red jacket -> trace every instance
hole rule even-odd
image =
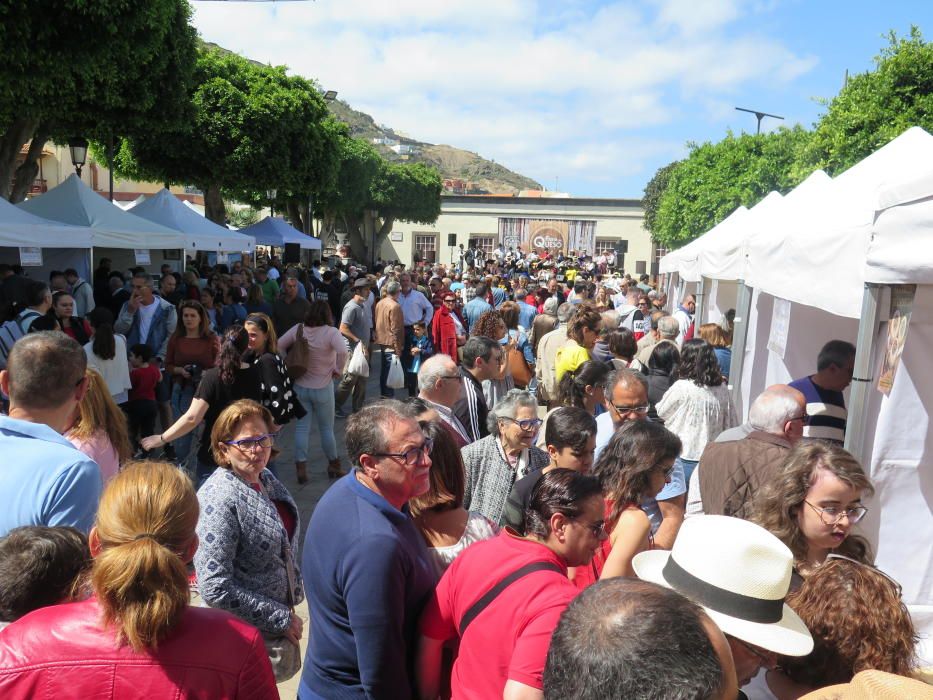
[[[455,321],[451,318],[452,314],[447,308],[442,306],[435,314],[432,322],[431,337],[435,354],[445,354],[451,357],[455,363],[459,364],[457,347],[456,328]]]
[[[254,627],[223,611],[192,607],[186,610],[178,627],[151,652],[135,653],[129,645],[116,646],[114,632],[100,627],[100,609],[94,599],[39,609],[13,623],[0,634],[0,696],[6,700],[38,698],[86,698],[122,700],[138,698],[197,698],[262,700],[279,697],[272,670],[261,635]]]

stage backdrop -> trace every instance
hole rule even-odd
[[[552,253],[575,251],[583,251],[592,254],[595,249],[596,222],[589,220],[550,220],[519,218],[499,218],[499,241],[504,249],[521,247],[526,253],[533,249],[539,254],[546,250]]]

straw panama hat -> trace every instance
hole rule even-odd
[[[671,551],[654,550],[639,553],[633,560],[633,567],[639,578],[671,588],[702,606],[724,633],[779,654],[802,657],[813,650],[812,636],[803,622],[784,601],[790,585],[793,562],[792,552],[777,538],[762,527],[741,519],[716,515],[701,515],[686,520],[680,530]]]
[[[866,670],[856,674],[849,683],[830,686],[807,694],[799,699],[801,700],[933,700],[933,687],[918,680],[875,670]]]

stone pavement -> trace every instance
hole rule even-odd
[[[320,446],[320,440],[316,429],[312,423],[310,430],[309,455],[308,463],[309,481],[303,485],[298,485],[295,474],[293,453],[295,425],[293,421],[284,428],[276,445],[281,451],[275,460],[279,478],[287,487],[295,500],[300,513],[301,523],[301,539],[297,556],[300,564],[301,550],[307,525],[316,504],[328,487],[334,482],[326,476],[327,460]],[[346,420],[337,418],[335,422],[335,433],[338,450],[344,469],[348,470],[349,466],[345,451],[344,432]],[[288,699],[296,699],[300,678],[300,671],[295,677],[278,685],[281,698]],[[375,374],[371,374],[367,387],[367,404],[379,399],[378,361],[372,363],[376,370]],[[302,619],[305,626],[301,647],[303,659],[307,643],[309,623],[307,605],[305,601],[295,610]],[[404,389],[396,390],[397,397],[404,398],[407,394]],[[346,410],[350,411],[350,400],[345,405]]]

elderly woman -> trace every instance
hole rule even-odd
[[[302,582],[294,554],[300,528],[298,509],[289,492],[266,467],[273,452],[275,429],[271,413],[254,400],[239,400],[228,406],[217,419],[210,434],[211,449],[220,468],[211,475],[197,493],[201,511],[197,527],[200,544],[194,559],[200,594],[209,606],[227,610],[258,628],[263,634],[279,682],[297,672],[300,661],[298,647],[302,632],[302,621],[293,610],[304,598]]]
[[[0,636],[0,696],[9,700],[41,697],[100,698],[164,697],[259,698],[277,697],[275,682],[259,631],[228,613],[191,606],[187,566],[199,544],[195,531],[200,506],[189,478],[170,463],[142,462],[127,466],[104,490],[89,541],[93,562],[88,580],[92,596],[82,601],[44,607],[27,614],[6,628]]]
[[[534,440],[542,422],[537,415],[537,402],[534,396],[524,391],[513,389],[508,392],[490,412],[488,416],[490,435],[465,447],[463,453],[466,479],[463,502],[464,508],[483,514],[493,522],[501,526],[506,502],[515,482],[530,473],[544,468],[551,461],[548,453],[534,446]]]

